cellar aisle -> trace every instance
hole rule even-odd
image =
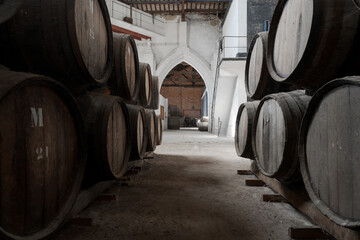
[[[241,176],[236,174],[236,169],[249,169],[251,161],[237,157],[232,138],[219,138],[206,132],[188,129],[178,131],[165,131],[163,137],[163,144],[156,149],[154,158],[145,160],[143,171],[133,177],[129,186],[120,186],[116,183],[107,193],[117,194],[117,201],[94,202],[78,216],[85,217],[91,217],[94,221],[93,226],[85,227],[70,225],[66,225],[51,238],[56,240],[79,239],[89,239],[93,240],[106,239],[127,239],[131,240],[142,239],[186,239],[207,240],[212,239],[221,240],[228,239],[261,240],[288,240],[288,227],[293,226],[303,226],[312,225],[304,217],[296,212],[290,205],[283,203],[262,203],[262,194],[272,192],[267,188],[246,187],[244,183],[249,176]]]

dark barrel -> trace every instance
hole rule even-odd
[[[157,138],[156,139],[156,143],[157,145],[161,145],[162,141],[162,120],[160,115],[157,115],[156,118],[156,127],[157,125],[156,130],[157,128],[156,133]]]
[[[360,115],[360,77],[348,77],[330,82],[317,91],[310,102],[303,121],[300,133],[299,150],[301,171],[305,185],[311,199],[324,215],[328,216],[333,221],[342,226],[354,228],[360,226],[360,139],[360,127],[359,123]]]
[[[252,147],[252,129],[253,123],[258,105],[259,105],[260,101],[256,101],[252,102],[247,102],[240,105],[237,116],[236,120],[235,133],[235,148],[238,156],[241,157],[248,158],[253,160],[254,159]]]
[[[15,15],[21,6],[22,2],[22,0],[0,0],[0,24],[3,23],[8,20]]]
[[[145,110],[146,118],[146,122],[147,140],[147,146],[146,151],[149,152],[153,152],[156,148],[156,142],[157,138],[156,131],[157,126],[155,125],[156,123],[156,115],[154,110],[146,109]]]
[[[145,155],[147,147],[147,142],[148,136],[146,128],[147,125],[145,111],[143,107],[135,105],[127,104],[126,105],[128,112],[130,125],[131,145],[131,149],[130,160],[136,160],[143,159]]]
[[[15,16],[0,28],[0,63],[12,69],[33,72],[47,75],[61,81],[69,87],[84,87],[106,82],[111,74],[113,63],[113,43],[111,25],[107,7],[104,0],[66,0],[62,1],[54,0],[23,0],[23,4]]]
[[[152,97],[152,75],[150,65],[146,63],[139,63],[139,78],[140,90],[138,98],[138,101],[140,105],[147,108],[151,106],[150,105]]]
[[[76,199],[83,178],[84,166],[86,158],[86,148],[84,128],[80,111],[74,99],[61,84],[46,77],[32,74],[11,72],[0,70],[0,239],[41,239],[53,233],[63,222],[68,215]]]
[[[153,76],[152,79],[151,96],[151,101],[149,107],[150,109],[154,109],[155,110],[159,108],[159,81],[158,77]]]
[[[168,129],[175,130],[179,130],[180,128],[180,124],[181,126],[180,121],[181,117],[175,116],[169,116],[168,119]]]
[[[284,91],[288,91],[289,87],[285,84],[277,82],[272,79],[270,75],[267,67],[266,60],[268,36],[268,32],[261,32],[256,34],[253,39],[249,48],[249,52],[248,57],[246,62],[245,73],[245,81],[247,96],[253,99],[257,100],[261,100],[265,95],[278,92]]]
[[[92,182],[116,179],[121,178],[126,171],[131,149],[131,142],[129,128],[129,118],[126,106],[121,98],[113,96],[107,96],[102,94],[89,92],[77,98],[85,120],[88,139],[88,157],[86,171],[86,181]]]
[[[298,156],[298,140],[300,125],[308,103],[311,97],[305,95],[302,90],[288,93],[281,93],[269,95],[263,98],[258,106],[253,125],[252,132],[252,142],[254,157],[257,164],[262,173],[269,177],[276,178],[285,183],[291,183],[300,180],[300,176]]]
[[[114,68],[112,76],[109,80],[108,84],[111,90],[112,94],[117,95],[123,98],[127,102],[132,103],[136,102],[138,97],[140,84],[139,83],[139,64],[137,48],[134,40],[132,36],[127,34],[118,34],[114,33],[114,37],[113,41],[114,45]]]
[[[320,87],[325,83],[337,77],[344,76],[351,74],[359,74],[360,70],[359,65],[354,68],[349,68],[349,65],[359,60],[360,54],[355,54],[353,49],[357,47],[359,41],[360,13],[359,9],[354,5],[353,0],[280,0],[277,6],[273,16],[269,33],[268,42],[267,62],[270,74],[277,81],[292,84],[309,89],[316,89]]]

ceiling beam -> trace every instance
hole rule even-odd
[[[185,12],[190,13],[225,13],[226,11],[226,9],[194,9],[186,9]],[[166,11],[167,13],[174,14],[182,14],[182,11],[178,11],[176,10],[174,11]],[[163,11],[148,11],[148,13],[155,14],[160,14],[165,12]]]

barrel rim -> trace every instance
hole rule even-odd
[[[152,74],[150,65],[148,63],[144,63],[140,62],[139,65],[139,79],[140,85],[139,100],[142,106],[145,107],[149,107],[150,104],[152,99]],[[147,100],[146,98],[146,91],[145,86],[146,74],[147,70],[149,74],[149,96]]]
[[[154,151],[155,151],[157,144],[156,145],[157,134],[156,127],[157,129],[156,115],[154,110],[150,109],[145,109],[145,112],[147,116],[147,121],[149,117],[151,119],[153,119],[154,127],[154,134],[153,139],[151,139],[150,130],[148,130],[148,135],[147,140],[148,138],[147,151],[153,152]],[[151,143],[151,145],[148,144]],[[148,125],[146,126],[149,127]],[[148,120],[147,123],[148,124]]]
[[[156,143],[157,147],[159,145],[161,145],[162,141],[162,122],[161,115],[156,115],[157,126],[156,130],[157,128],[157,139]]]
[[[2,8],[0,3],[0,24],[5,22],[12,18],[18,11],[22,5],[23,4],[23,0],[11,0],[12,6],[11,10],[10,12],[9,8]],[[6,5],[6,0],[5,3]],[[9,0],[8,2],[10,2]]]
[[[91,84],[95,82],[98,83],[103,84],[107,82],[112,72],[113,68],[113,58],[114,60],[113,51],[113,37],[110,16],[106,4],[104,0],[96,0],[99,4],[105,23],[107,35],[108,52],[106,66],[103,72],[103,75],[101,79],[95,79],[90,72],[84,61],[80,48],[76,33],[75,18],[76,18],[75,13],[75,0],[66,0],[67,11],[66,16],[67,20],[68,32],[72,50],[75,57],[77,63],[82,71],[83,75],[88,79],[91,79]]]
[[[268,44],[266,57],[267,67],[271,77],[278,82],[285,82],[283,83],[292,82],[296,83],[302,81],[296,76],[301,76],[299,73],[303,72],[303,70],[311,61],[311,56],[314,51],[316,51],[315,44],[307,44],[301,59],[293,71],[287,76],[282,75],[278,72],[273,59],[274,44],[278,27],[278,24],[272,24],[269,31],[268,40]],[[309,37],[307,42],[317,42],[318,37],[320,33],[320,26],[319,22],[321,22],[323,5],[322,1],[313,1],[313,17]],[[288,0],[279,0],[278,4],[275,9],[271,22],[274,23],[278,23],[282,15],[283,10]]]
[[[18,235],[8,232],[2,227],[0,227],[0,235],[18,240],[29,239],[41,239],[46,237],[53,233],[57,229],[62,226],[70,215],[72,209],[74,205],[80,189],[84,175],[86,159],[87,155],[86,148],[87,145],[85,135],[85,130],[82,117],[80,113],[80,110],[75,100],[68,90],[59,82],[47,77],[39,75],[22,73],[20,72],[22,79],[26,78],[25,80],[14,81],[13,87],[4,95],[0,96],[0,102],[11,93],[23,87],[31,85],[41,85],[55,90],[62,98],[65,104],[69,107],[69,111],[74,118],[74,124],[76,126],[79,143],[78,141],[78,169],[76,172],[74,183],[70,192],[69,193],[69,197],[62,208],[59,213],[49,225],[39,231],[25,235]],[[29,78],[25,77],[30,76]]]
[[[262,174],[269,177],[276,178],[283,181],[282,177],[284,177],[286,172],[288,160],[288,156],[295,155],[290,147],[294,142],[297,142],[297,140],[291,140],[292,138],[290,136],[294,129],[287,127],[285,127],[284,142],[284,151],[282,154],[282,159],[281,163],[276,171],[272,174],[265,171],[259,163],[258,154],[256,148],[256,133],[257,123],[259,119],[259,115],[263,105],[266,101],[272,99],[276,101],[281,109],[283,114],[285,126],[290,126],[289,125],[289,119],[292,119],[292,115],[291,110],[289,106],[285,97],[293,97],[290,95],[294,92],[287,93],[281,93],[271,94],[264,97],[260,102],[255,115],[253,124],[252,129],[252,147],[255,161],[258,167]],[[298,91],[293,91],[296,92]]]
[[[118,174],[116,174],[110,169],[110,165],[108,164],[104,164],[105,169],[110,172],[116,179],[118,179],[124,175],[126,173],[129,159],[131,150],[131,137],[129,129],[130,129],[129,124],[129,115],[126,106],[124,102],[120,97],[116,97],[114,100],[113,104],[115,104],[115,102],[119,103],[123,112],[125,121],[126,129],[126,137],[127,139],[125,149],[124,157],[121,170],[120,171]]]
[[[255,118],[256,111],[259,105],[260,101],[252,101],[254,102],[249,102],[243,103],[240,105],[236,119],[235,130],[235,147],[237,155],[240,157],[248,158],[252,160],[254,159],[254,156],[252,142],[252,127],[254,123],[253,121],[249,121],[250,118]],[[244,109],[248,110],[247,111],[248,117],[248,130],[246,144],[243,152],[240,152],[239,146],[238,135],[239,126],[240,118]],[[248,105],[252,104],[256,108],[254,112],[250,112],[248,107],[246,106]]]
[[[253,94],[250,93],[249,82],[249,71],[252,54],[249,54],[248,55],[245,67],[245,87],[247,95],[247,96],[256,100],[260,100],[262,96],[261,95],[266,89],[267,84],[272,80],[270,76],[270,74],[268,70],[266,61],[267,51],[267,43],[264,38],[268,38],[268,32],[260,32],[255,35],[250,45],[248,52],[252,53],[254,47],[258,38],[260,38],[262,43],[263,51],[263,55],[262,64],[263,66],[261,70],[260,79],[264,78],[263,84],[258,84]]]
[[[339,87],[343,87],[349,85],[356,86],[360,86],[359,77],[353,76],[349,77],[339,78],[329,82],[319,89],[314,95],[311,99],[303,119],[300,130],[298,148],[300,168],[301,173],[304,183],[305,187],[310,198],[315,205],[324,215],[329,217],[331,221],[335,222],[335,223],[344,227],[351,228],[355,228],[360,227],[360,220],[356,221],[351,221],[337,214],[328,207],[318,196],[315,192],[312,186],[310,179],[310,175],[308,169],[307,159],[306,154],[306,138],[310,124],[312,123],[314,113],[318,109],[319,103],[323,100],[325,96],[333,90]]]
[[[114,50],[114,67],[113,65],[115,76],[115,84],[118,88],[113,92],[116,94],[120,94],[123,100],[128,100],[136,103],[139,93],[140,89],[139,78],[139,64],[138,53],[135,41],[131,35],[127,34],[117,34],[113,36]],[[123,70],[126,66],[116,67],[116,63],[125,63],[125,61],[121,61],[121,59],[125,59],[126,54],[123,50],[125,47],[128,40],[133,49],[134,54],[135,68],[135,91],[133,96],[131,95],[131,91],[128,85],[124,79],[126,79],[126,72]]]

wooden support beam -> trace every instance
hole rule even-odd
[[[185,21],[185,0],[182,0],[182,4],[181,15],[181,21]]]
[[[267,185],[261,180],[259,179],[246,179],[245,181],[245,185],[248,186],[259,187],[263,187]]]
[[[185,12],[188,13],[212,13],[214,14],[218,12],[219,13],[225,13],[225,9],[219,9],[221,10],[215,9],[186,9]],[[165,12],[163,11],[155,10],[157,11],[148,11],[148,13],[153,14],[161,14]],[[182,11],[176,10],[168,12],[168,13],[173,14],[182,14]]]
[[[290,239],[299,240],[311,239],[315,240],[316,239],[335,239],[332,237],[322,229],[318,227],[313,227],[308,226],[304,227],[290,227],[288,231]]]
[[[288,201],[282,196],[278,194],[263,194],[263,200],[264,202],[281,203],[288,203]]]
[[[249,170],[237,170],[237,174],[240,175],[253,175],[253,173]]]
[[[258,177],[266,183],[269,188],[285,197],[292,206],[310,218],[315,224],[319,226],[326,231],[331,235],[337,239],[360,239],[360,231],[355,229],[346,228],[336,224],[329,218],[320,212],[320,210],[313,204],[308,195],[306,191],[304,186],[299,186],[295,188],[289,188],[277,180],[272,178],[269,178],[263,175],[256,167],[253,163],[251,166],[251,171]]]
[[[112,31],[118,33],[123,33],[128,34],[132,36],[133,36],[133,38],[138,40],[145,39],[150,39],[151,41],[151,37],[137,33],[124,28],[119,27],[114,25],[112,25]]]

